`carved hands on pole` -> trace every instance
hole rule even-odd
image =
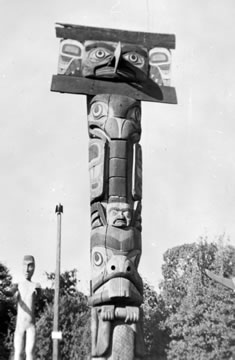
[[[107,321],[112,321],[116,319],[122,320],[126,323],[131,322],[131,323],[135,323],[139,321],[140,319],[140,311],[139,307],[130,306],[122,307],[115,307],[115,305],[104,305],[106,306],[102,306],[101,316],[102,320]]]
[[[103,305],[105,306],[92,308],[92,329],[93,333],[92,342],[92,355],[94,359],[97,358],[104,360],[109,359],[127,359],[129,360],[144,359],[144,350],[143,335],[140,322],[142,317],[142,313],[139,307],[130,306],[120,307],[113,305]]]

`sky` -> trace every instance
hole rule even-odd
[[[104,27],[158,33],[176,34],[176,49],[172,51],[172,85],[177,89],[178,105],[170,105],[146,102],[142,102],[142,130],[143,168],[142,255],[139,269],[141,276],[157,288],[162,277],[161,270],[164,252],[172,247],[197,241],[201,237],[206,237],[212,242],[223,233],[231,245],[235,245],[235,135],[235,89],[234,74],[235,52],[235,39],[232,33],[232,26],[235,16],[235,5],[233,0],[148,0],[144,1],[124,0],[69,0],[65,1],[57,0],[0,0],[1,9],[0,18],[0,164],[1,168],[0,179],[0,261],[8,267],[15,282],[20,281],[22,259],[25,254],[33,254],[36,260],[35,281],[46,282],[45,272],[55,271],[56,255],[57,221],[55,206],[59,203],[63,204],[61,271],[77,268],[80,289],[88,293],[90,274],[90,261],[89,257],[90,235],[87,113],[85,96],[54,93],[50,92],[51,78],[57,71],[59,40],[55,35],[55,22],[62,22],[88,26]]]

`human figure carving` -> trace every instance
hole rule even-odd
[[[25,280],[19,283],[12,286],[9,290],[5,290],[1,289],[2,293],[9,297],[15,297],[17,301],[17,315],[16,326],[14,336],[14,360],[24,360],[24,352],[26,355],[26,360],[34,360],[34,353],[36,337],[35,318],[35,304],[36,296],[38,296],[41,288],[39,283],[35,283],[31,281],[35,268],[35,262],[34,257],[30,255],[26,255],[23,259],[23,272]]]
[[[125,203],[111,203],[107,204],[107,216],[108,224],[113,226],[120,227],[129,227],[130,225],[132,216],[131,209],[130,205]]]

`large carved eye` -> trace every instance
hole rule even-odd
[[[103,258],[100,252],[94,252],[93,256],[93,260],[95,265],[98,266],[102,265],[103,261]]]
[[[101,61],[111,56],[112,54],[112,52],[104,48],[100,47],[95,49],[94,49],[90,51],[89,56],[90,61],[94,62]]]
[[[92,109],[92,111],[95,118],[96,116],[96,118],[100,116],[102,114],[103,108],[101,104],[95,104]]]
[[[103,116],[107,115],[107,108],[106,104],[99,102],[95,102],[97,103],[92,104],[91,109],[91,113],[94,119],[94,120],[98,120],[99,119]]]
[[[145,58],[141,55],[136,52],[129,52],[125,54],[124,53],[123,58],[131,63],[136,66],[140,68],[142,68],[144,66],[145,62]]]
[[[117,215],[118,213],[118,211],[114,209],[112,209],[109,214],[109,215],[113,217]]]

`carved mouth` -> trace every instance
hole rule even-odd
[[[122,278],[126,279],[131,283],[132,283],[134,287],[138,290],[138,292],[142,293],[143,289],[143,285],[142,280],[138,274],[139,273],[136,273],[136,277],[137,278],[133,279],[133,274],[129,274],[124,272],[118,272],[110,274],[106,275],[102,275],[102,277],[96,283],[93,287],[93,291],[97,291],[98,289],[102,287],[109,281],[115,278]]]
[[[124,79],[124,80],[128,79],[133,80],[135,77],[133,71],[132,71],[129,69],[121,69],[119,67],[116,71],[114,67],[106,66],[108,67],[103,67],[96,69],[95,74],[96,77],[108,78],[120,80]]]
[[[143,302],[142,292],[144,291],[140,291],[132,281],[123,276],[114,276],[104,283],[99,287],[95,293],[94,291],[89,300],[90,305],[95,305],[107,303],[108,304],[118,302],[122,299],[122,303],[127,305],[128,304],[132,304],[139,305]]]
[[[126,220],[124,219],[116,219],[113,223],[114,226],[119,227],[124,227],[128,224],[126,224]]]

